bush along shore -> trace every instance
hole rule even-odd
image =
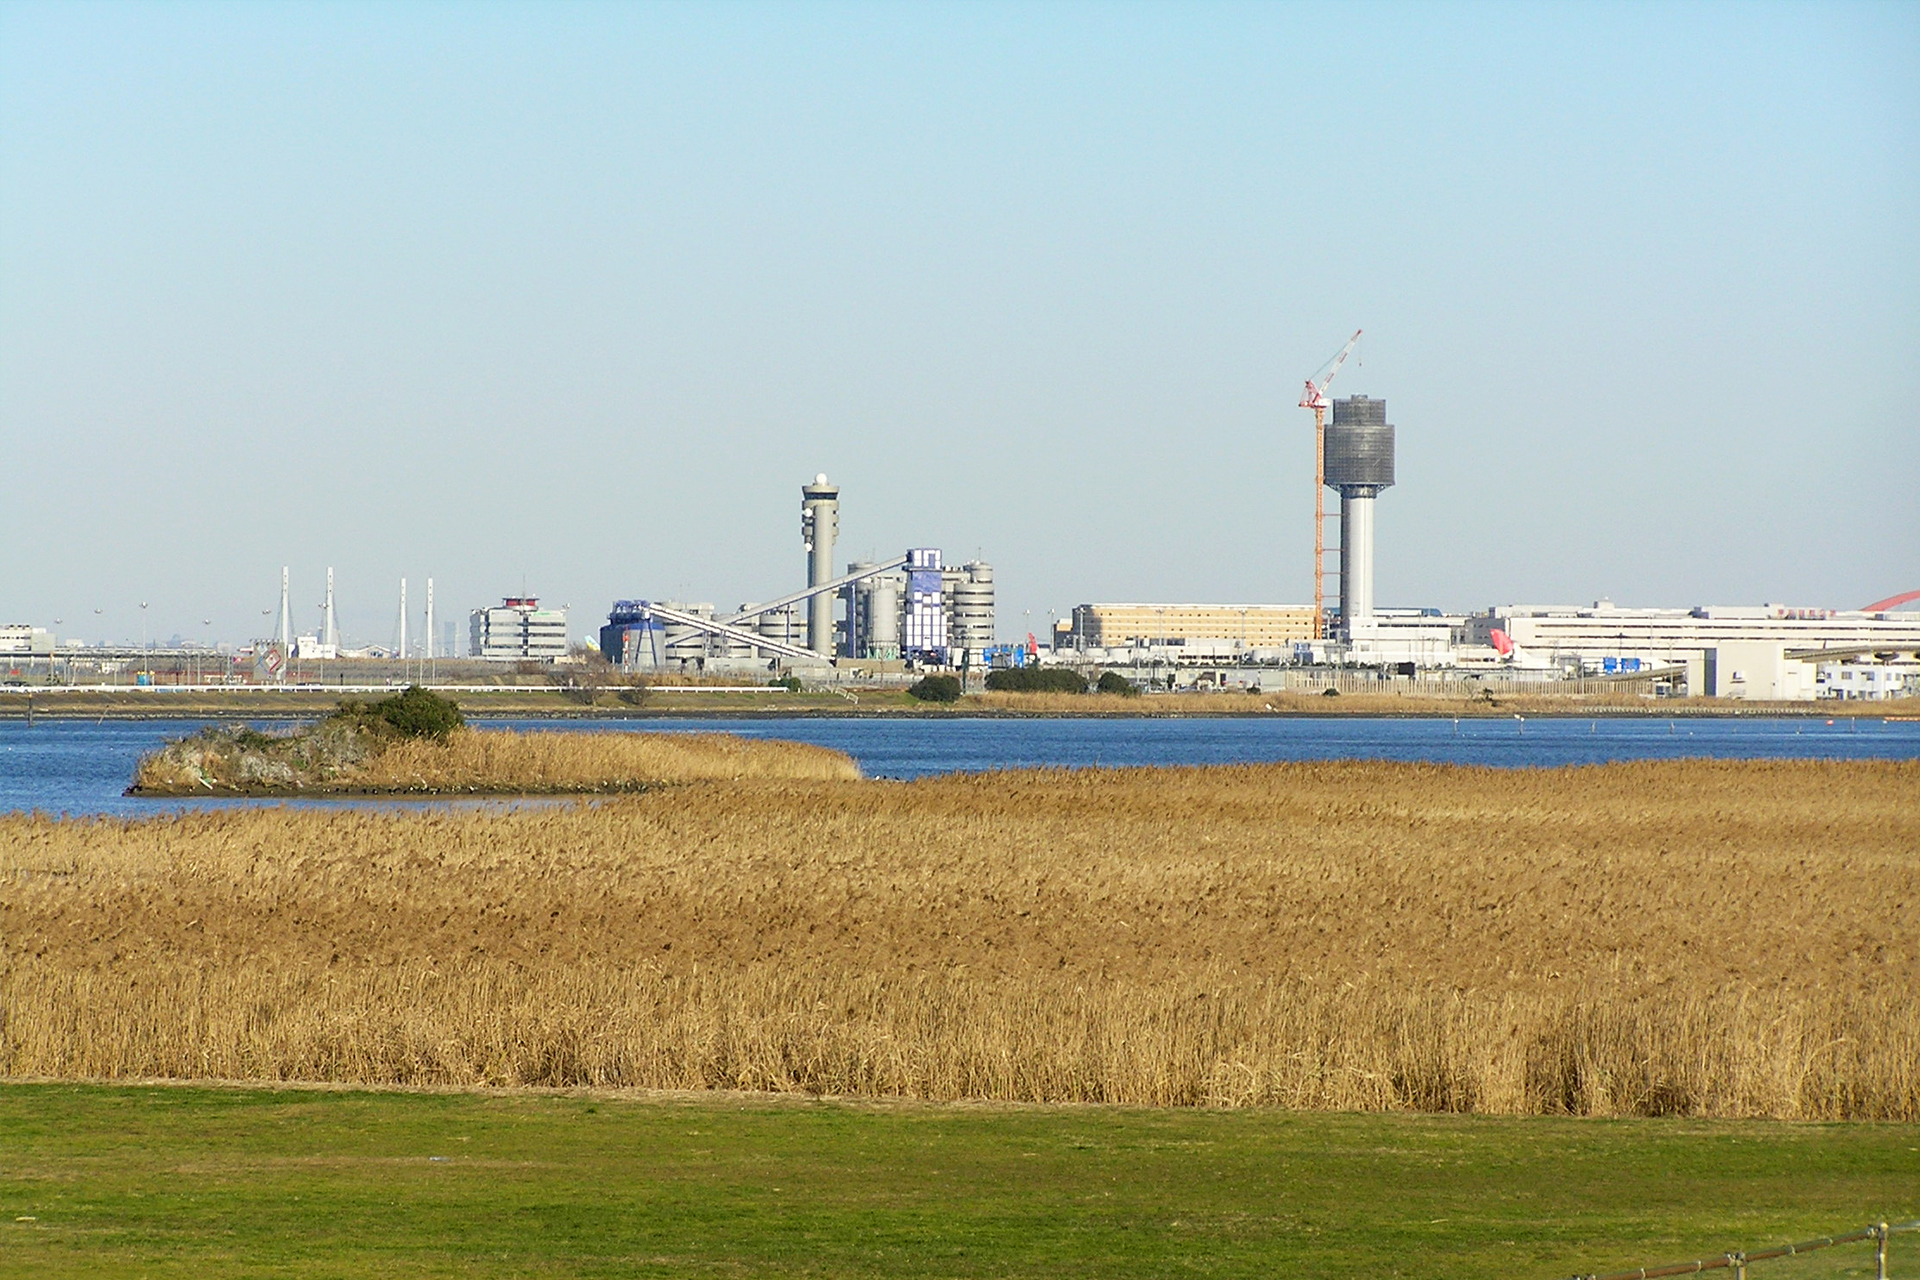
[[[627,793],[692,781],[764,778],[826,780],[858,778],[857,765],[842,753],[798,743],[750,741],[723,734],[686,735],[529,733],[470,730],[453,701],[417,687],[378,702],[345,701],[316,724],[275,735],[244,727],[212,727],[170,743],[140,760],[127,795],[161,797],[193,795],[534,795]]]

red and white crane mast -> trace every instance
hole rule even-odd
[[[1314,548],[1314,624],[1315,638],[1325,639],[1327,634],[1324,606],[1325,437],[1325,416],[1331,402],[1326,393],[1327,388],[1358,343],[1363,330],[1356,329],[1343,348],[1312,377],[1307,379],[1299,407],[1311,409],[1314,413],[1316,454]]]

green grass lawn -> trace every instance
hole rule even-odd
[[[1522,1119],[1090,1108],[937,1107],[723,1097],[681,1101],[540,1094],[461,1094],[25,1084],[0,1086],[0,1276],[1287,1276],[1551,1277],[1694,1257],[1920,1214],[1920,1126]],[[1845,1257],[1755,1266],[1754,1280],[1871,1273],[1870,1250],[1854,1247]],[[1893,1275],[1920,1276],[1920,1234],[1895,1238]]]

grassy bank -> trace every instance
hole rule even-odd
[[[1912,1126],[1541,1120],[1036,1108],[877,1107],[736,1097],[707,1102],[548,1095],[471,1095],[19,1085],[0,1087],[0,1142],[8,1168],[0,1187],[0,1276],[672,1276],[711,1273],[769,1276],[1291,1276],[1549,1277],[1718,1254],[1913,1213],[1920,1172],[1920,1130]],[[1794,1262],[1782,1277],[1871,1275],[1870,1249]],[[1906,1274],[1920,1257],[1920,1239],[1896,1238],[1893,1274]]]
[[[733,1088],[906,1097],[1383,1110],[1920,1119],[1920,764],[1684,761],[1521,772],[1377,763],[1005,774],[890,782],[704,782],[596,804],[504,813],[212,812],[133,822],[0,818],[0,1071],[20,1075]]]

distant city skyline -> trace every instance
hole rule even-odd
[[[1398,483],[1377,502],[1377,601],[1460,611],[1507,603],[1763,604],[1849,609],[1920,583],[1920,8],[1899,4],[1498,5],[132,5],[14,4],[0,21],[0,442],[11,479],[0,617],[99,642],[153,637],[248,639],[277,625],[280,566],[291,566],[296,624],[313,630],[330,564],[347,635],[388,644],[401,578],[433,579],[443,621],[523,591],[570,608],[577,638],[623,596],[739,604],[800,586],[799,486],[823,470],[842,487],[842,561],[928,546],[995,564],[1003,636],[1089,601],[1300,603],[1311,599],[1312,432],[1299,387],[1356,327],[1367,334],[1333,394],[1383,397],[1398,431]]]

